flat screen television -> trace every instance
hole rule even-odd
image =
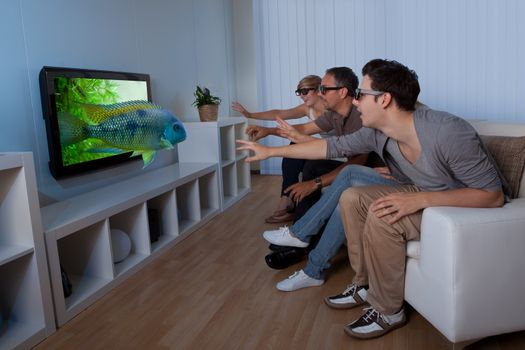
[[[50,161],[49,166],[51,174],[56,178],[76,175],[114,165],[131,160],[140,159],[140,156],[131,156],[133,152],[111,153],[96,153],[88,151],[93,140],[88,139],[72,145],[65,145],[61,143],[60,123],[59,118],[65,113],[85,120],[87,111],[86,106],[103,104],[107,105],[137,100],[143,100],[152,101],[151,96],[150,78],[148,74],[97,70],[54,67],[44,66],[39,75],[43,116],[45,120]]]

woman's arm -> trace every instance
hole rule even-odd
[[[306,105],[302,104],[292,108],[288,109],[274,109],[266,111],[258,112],[250,112],[245,109],[243,105],[237,102],[232,102],[232,109],[243,114],[247,118],[262,120],[275,120],[278,115],[282,119],[291,119],[300,118],[306,116],[308,112]]]

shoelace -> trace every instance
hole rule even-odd
[[[366,323],[371,323],[371,321],[374,321],[379,324],[379,319],[381,315],[379,312],[372,307],[370,307],[362,309],[367,312],[365,314],[363,317],[364,321],[368,322]],[[374,318],[375,316],[375,320]]]
[[[290,279],[291,279],[297,276],[300,272],[301,271],[295,271],[292,275],[287,278]]]
[[[353,297],[357,291],[358,287],[356,286],[358,285],[352,284],[346,288],[342,294],[345,296],[351,295]]]
[[[282,237],[286,236],[288,234],[289,230],[288,226],[286,225],[284,226],[279,228],[279,231]]]

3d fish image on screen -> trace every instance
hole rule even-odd
[[[186,139],[186,132],[182,123],[170,112],[148,101],[137,100],[111,104],[93,104],[79,103],[78,105],[84,112],[81,117],[65,111],[58,112],[58,119],[62,148],[82,143],[81,152],[114,154],[133,151],[133,155],[141,155],[146,168],[155,158],[157,151],[163,149],[172,149],[174,145]]]

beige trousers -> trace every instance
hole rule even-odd
[[[352,282],[358,285],[369,285],[367,299],[371,306],[380,312],[387,315],[395,313],[402,307],[404,299],[404,287],[406,256],[406,241],[411,240],[418,240],[420,236],[420,230],[422,211],[404,217],[391,225],[387,222],[391,216],[391,214],[379,219],[374,213],[369,212],[369,206],[377,199],[391,193],[402,192],[416,192],[420,191],[414,186],[371,186],[365,187],[350,188],[343,192],[339,201],[341,215],[347,240],[348,253],[351,265],[356,274]]]

